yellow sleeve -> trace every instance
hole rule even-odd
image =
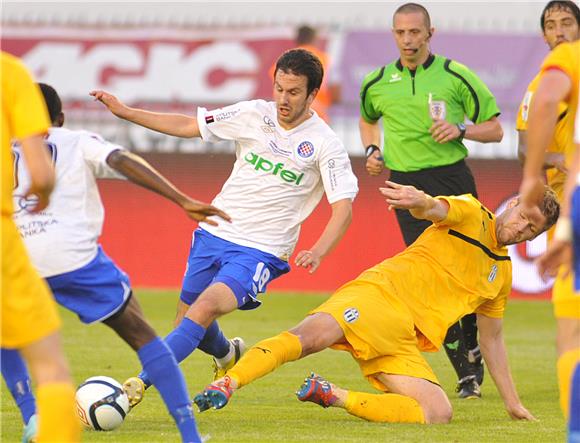
[[[558,46],[548,54],[543,63],[541,69],[541,74],[552,69],[558,69],[565,73],[573,82],[577,81],[577,76],[578,66],[576,66],[579,58],[577,52],[580,51],[580,46],[576,43],[563,43]]]
[[[503,318],[508,297],[511,292],[512,280],[511,266],[510,271],[508,276],[499,294],[495,298],[491,299],[478,307],[475,312],[475,313],[484,315],[488,317],[495,318]]]
[[[521,131],[527,131],[527,123],[529,108],[533,94],[534,93],[528,90],[525,95],[519,107],[516,120],[516,130]]]
[[[2,74],[10,76],[9,80],[12,85],[10,98],[9,98],[11,134],[17,139],[23,139],[33,135],[43,134],[46,133],[50,125],[47,108],[40,89],[31,76],[23,64],[17,59],[12,56],[12,61],[9,65],[8,71]]]
[[[436,226],[452,226],[464,223],[470,221],[475,217],[479,217],[481,209],[481,203],[470,194],[465,194],[458,196],[437,196],[436,199],[445,200],[449,205],[449,210],[445,219],[435,223]]]
[[[527,88],[526,92],[520,105],[518,110],[516,122],[516,130],[521,131],[527,131],[527,123],[530,107],[532,100],[534,94],[540,79],[539,73],[529,84]]]

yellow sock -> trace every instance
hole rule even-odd
[[[77,416],[76,411],[75,390],[71,384],[67,383],[45,383],[38,386],[37,393],[37,403],[39,419],[39,431],[37,443],[49,443],[80,442],[81,430],[80,422]]]
[[[558,377],[560,392],[560,404],[566,420],[567,421],[569,417],[569,406],[573,372],[576,366],[580,361],[580,348],[575,348],[564,353],[558,358],[557,367]]]
[[[349,414],[374,422],[405,423],[425,423],[424,413],[418,402],[410,397],[392,393],[384,394],[373,394],[349,391],[345,404],[345,409]]]
[[[258,343],[247,351],[240,360],[227,374],[238,383],[238,387],[244,386],[261,377],[273,371],[283,364],[289,362],[297,360],[301,356],[302,349],[300,341],[298,337],[288,332],[283,332],[277,336],[266,339]]]

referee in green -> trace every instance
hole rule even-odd
[[[470,193],[477,197],[474,178],[464,159],[468,154],[463,139],[485,142],[500,142],[503,136],[503,130],[497,117],[500,113],[494,97],[484,83],[466,66],[430,52],[429,42],[434,33],[428,11],[419,4],[407,3],[397,9],[393,17],[393,35],[400,53],[400,59],[368,74],[362,83],[360,109],[361,117],[359,125],[362,142],[366,149],[366,169],[370,175],[379,175],[386,166],[391,171],[390,180],[405,185],[412,185],[431,195],[457,195]],[[457,390],[461,398],[477,398],[481,396],[479,386],[483,380],[483,366],[477,340],[476,314],[470,314],[449,329],[444,346],[459,379]],[[407,247],[432,223],[412,217],[408,211],[396,210],[397,219]],[[384,128],[384,150],[380,149],[380,128],[378,122],[382,117]],[[465,124],[466,117],[474,124]]]

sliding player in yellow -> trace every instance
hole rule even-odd
[[[20,236],[13,220],[12,192],[14,184],[10,141],[14,139],[19,141],[30,173],[31,185],[26,195],[36,195],[39,199],[33,210],[40,211],[47,207],[54,182],[54,172],[43,139],[50,125],[46,108],[39,90],[24,66],[17,58],[3,52],[0,54],[1,70],[2,135],[1,156],[2,171],[1,178],[1,244],[2,250],[1,299],[1,347],[19,349],[28,364],[37,385],[39,424],[38,442],[80,442],[80,424],[75,412],[75,392],[62,349],[59,331],[61,325],[54,301],[45,283],[32,267]]]
[[[538,201],[542,186],[542,166],[546,149],[557,135],[553,135],[558,119],[558,110],[560,102],[564,102],[568,107],[568,111],[573,118],[568,119],[564,131],[566,138],[566,167],[577,170],[578,154],[573,140],[574,128],[574,117],[578,111],[580,72],[580,40],[572,43],[561,44],[549,54],[542,65],[540,83],[531,103],[528,125],[528,154],[524,169],[524,175],[521,187],[522,197],[524,205],[531,207]],[[569,272],[568,266],[561,266],[553,290],[554,309],[557,322],[558,375],[561,407],[571,428],[575,426],[580,428],[580,413],[570,414],[570,393],[574,388],[572,381],[573,374],[580,362],[580,283],[574,280],[574,272]],[[562,218],[556,227],[554,239],[548,251],[550,255],[571,241],[571,224],[569,198],[576,182],[574,173],[567,181]],[[575,399],[576,407],[580,409],[579,399]],[[553,272],[558,267],[551,264],[550,268]],[[542,264],[540,270],[544,272],[546,265]]]
[[[224,407],[235,390],[274,370],[282,364],[299,359],[329,347],[350,352],[359,364],[364,376],[381,394],[348,391],[337,387],[315,374],[309,376],[297,394],[300,400],[315,402],[324,407],[341,407],[354,416],[377,422],[448,423],[453,415],[450,402],[420,351],[435,351],[440,348],[449,326],[465,315],[473,312],[477,313],[482,353],[509,415],[515,419],[533,419],[518,397],[509,369],[506,350],[502,334],[502,318],[511,286],[512,269],[506,246],[534,238],[554,224],[559,214],[559,206],[552,190],[546,187],[542,204],[523,210],[517,197],[510,201],[505,212],[496,217],[471,195],[431,197],[413,187],[387,182],[387,187],[380,189],[391,208],[409,209],[414,217],[434,222],[416,241],[403,252],[378,264],[344,286],[294,328],[258,343],[247,352],[225,377],[207,387],[193,399],[201,410]]]

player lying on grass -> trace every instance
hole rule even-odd
[[[453,417],[450,402],[421,352],[439,350],[449,326],[468,313],[475,312],[478,317],[482,353],[509,415],[515,419],[534,419],[520,401],[511,376],[502,331],[502,318],[511,286],[512,269],[506,246],[535,238],[555,223],[559,214],[559,206],[552,190],[546,186],[542,205],[524,211],[517,197],[510,201],[506,210],[496,217],[471,195],[433,198],[413,187],[388,182],[381,190],[391,208],[408,208],[413,216],[434,222],[407,250],[364,272],[356,279],[344,285],[319,307],[315,309],[295,328],[258,343],[247,352],[226,376],[211,384],[193,399],[201,411],[214,407],[218,409],[226,405],[234,391],[269,373],[283,364],[329,348],[350,351],[370,384],[383,393],[373,394],[343,390],[312,373],[297,394],[300,400],[346,409],[352,415],[376,422],[445,423]]]
[[[352,216],[352,202],[358,191],[357,180],[352,171],[347,151],[333,130],[310,109],[323,79],[323,70],[320,60],[306,50],[298,49],[285,52],[277,61],[273,89],[273,101],[256,100],[243,102],[212,111],[198,107],[197,116],[155,113],[128,107],[103,90],[90,93],[117,116],[157,131],[180,137],[202,137],[204,141],[228,140],[236,143],[236,160],[232,173],[212,203],[227,211],[234,222],[214,227],[202,222],[194,233],[178,306],[175,328],[165,339],[178,361],[182,361],[198,348],[214,356],[216,365],[215,379],[221,377],[239,358],[242,343],[239,339],[228,341],[218,326],[217,319],[237,309],[248,310],[256,308],[261,304],[260,295],[266,292],[269,283],[290,270],[289,261],[299,237],[300,228],[325,194],[332,211],[324,230],[310,249],[299,251],[295,258],[295,264],[314,273],[324,259],[340,241],[350,224]],[[133,405],[139,403],[150,380],[145,371],[125,382],[124,387]]]
[[[90,132],[69,130],[62,127],[64,120],[60,98],[51,86],[40,84],[53,126],[46,141],[55,166],[57,179],[50,206],[40,213],[30,213],[27,209],[33,205],[35,200],[24,195],[28,182],[18,146],[14,148],[16,186],[14,197],[16,210],[14,218],[34,265],[50,286],[58,303],[77,314],[83,323],[102,322],[111,328],[135,350],[180,430],[184,442],[199,441],[190,401],[183,376],[172,353],[146,320],[136,298],[132,294],[128,277],[103,251],[97,243],[105,217],[97,186],[96,178],[125,178],[178,204],[191,219],[215,224],[206,218],[216,215],[229,221],[229,216],[216,208],[191,199],[176,188],[140,157],[136,156]],[[17,351],[2,349],[2,373],[24,417],[34,412],[34,399],[31,394],[27,369]]]

